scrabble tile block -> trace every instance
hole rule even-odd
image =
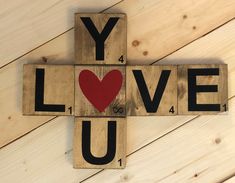
[[[126,163],[126,118],[86,118],[76,117],[75,120],[74,136],[73,149],[73,160],[74,168],[124,168]]]
[[[211,65],[182,65],[178,66],[178,114],[213,114],[224,111],[228,110],[228,106],[227,102],[228,96],[228,86],[227,82],[228,78],[227,74],[227,65],[223,64],[217,65],[209,64]]]
[[[125,116],[126,112],[125,105],[126,101],[125,100],[125,68],[124,66],[75,66],[75,116]]]
[[[75,64],[103,64],[122,65],[126,63],[127,37],[127,22],[125,14],[112,14],[102,13],[84,14],[77,13],[75,16]]]
[[[54,65],[55,66],[49,65],[43,65],[25,64],[23,70],[23,114],[26,115],[73,115],[74,113],[74,66]]]
[[[177,66],[162,66],[127,66],[127,72],[126,70],[127,78],[127,115],[134,116],[162,115],[177,115]]]

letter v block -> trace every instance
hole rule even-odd
[[[23,114],[26,115],[73,115],[74,107],[74,66],[56,65],[41,65],[27,64],[24,65],[23,84]]]
[[[162,115],[177,115],[177,66],[127,66],[127,72],[126,70],[127,78],[127,115],[133,116]]]
[[[75,118],[74,142],[73,143],[73,156],[74,168],[124,168],[126,163],[126,118]]]
[[[211,64],[207,65],[179,65],[178,68],[178,114],[197,114],[195,115],[203,114],[215,114],[223,111],[227,111],[228,109],[227,99],[228,95],[228,86],[227,79],[228,81],[227,70],[227,65],[223,64]]]
[[[122,65],[126,63],[126,44],[127,40],[126,19],[126,14],[109,14],[105,13],[99,14],[84,14],[76,13],[75,16],[75,64],[105,64]]]

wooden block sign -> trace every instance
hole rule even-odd
[[[227,65],[222,64],[220,65],[215,65],[182,65],[178,66],[178,114],[213,114],[224,111],[228,111],[228,107],[227,100],[228,100]]]
[[[127,114],[132,116],[147,115],[177,115],[177,66],[127,66],[127,72],[126,70],[127,78]]]
[[[23,84],[23,114],[26,115],[73,115],[74,107],[74,66],[61,66],[55,65],[57,66],[47,65],[35,65],[24,65]]]
[[[124,168],[126,163],[126,118],[80,118],[76,117],[75,122],[74,139],[73,146],[74,168]]]
[[[75,15],[75,64],[105,64],[122,65],[126,63],[126,49],[127,40],[126,25],[126,14],[109,14],[105,13],[99,14],[83,14],[79,13]]]
[[[126,101],[125,90],[126,83],[125,82],[125,67],[121,66],[76,66],[75,69],[75,116],[126,116],[126,109],[125,105]]]

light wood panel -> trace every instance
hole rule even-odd
[[[234,10],[235,4],[234,0],[214,0],[210,1],[200,0],[197,1],[191,0],[186,1],[182,0],[171,1],[171,0],[162,1],[150,0],[145,1],[125,0],[119,4],[104,12],[119,13],[126,13],[128,17],[128,36],[127,49],[129,63],[142,63],[144,59],[146,63],[150,63],[155,60],[161,58],[197,38],[217,27],[235,16]],[[93,0],[87,1],[83,0],[76,2],[72,0],[64,1],[51,0],[42,2],[40,1],[18,0],[16,1],[4,2],[4,9],[2,9],[1,24],[1,29],[0,40],[1,44],[0,53],[1,66],[55,37],[72,27],[74,23],[74,12],[97,12],[118,2],[117,0],[107,0],[97,3]]]
[[[127,122],[126,118],[93,118],[89,117],[85,118],[79,117],[75,117],[75,125],[73,143],[73,164],[74,168],[102,168],[107,169],[114,168],[116,169],[125,168],[126,164],[126,130]]]
[[[124,181],[133,182],[160,182],[164,183],[175,182],[203,182],[207,183],[212,182],[220,182],[225,177],[234,173],[235,161],[235,146],[232,142],[235,137],[235,97],[230,102],[231,107],[228,115],[202,116],[199,117],[192,122],[185,125],[164,137],[156,141],[127,158],[128,165],[123,171],[111,170],[105,170],[85,181],[90,183],[95,182],[120,182]]]
[[[104,0],[100,2],[93,0],[78,0],[80,1],[68,0],[64,1],[58,0],[53,0],[43,1],[37,0],[33,1],[29,0],[23,0],[7,1],[1,0],[0,4],[2,5],[0,12],[1,16],[0,19],[1,23],[0,28],[0,40],[1,44],[0,53],[0,67],[43,44],[51,39],[52,39],[71,28],[74,24],[74,12],[99,12],[119,2],[119,0]]]
[[[75,64],[107,64],[122,65],[126,63],[127,39],[127,18],[125,14],[99,13],[101,14],[92,13],[94,14],[76,13],[75,16]]]
[[[224,183],[234,183],[235,181],[235,177],[233,177],[223,182]]]
[[[58,65],[44,65],[28,64],[24,64],[23,85],[23,114],[26,115],[73,115],[74,113],[74,66]]]
[[[127,66],[126,70],[127,80],[127,94],[126,92],[127,98],[127,114],[131,116],[159,115],[177,115],[177,66]]]
[[[32,181],[37,183],[54,182],[68,183],[78,182],[95,173],[100,170],[88,169],[78,169],[80,170],[73,169],[72,154],[73,154],[72,150],[74,123],[74,117],[59,117],[54,120],[44,125],[25,136],[5,147],[0,150],[0,162],[1,160],[0,169],[0,182],[4,182],[9,183],[14,182],[17,177],[17,182],[22,183],[32,183]],[[172,116],[170,117],[147,117],[143,118],[131,117],[127,118],[127,132],[128,136],[127,141],[127,154],[130,154],[155,139],[160,137],[184,123],[194,118],[193,116]]]
[[[75,116],[125,116],[126,114],[126,71],[124,66],[85,66],[79,65],[81,66],[75,66],[75,79],[74,83],[75,87]]]
[[[41,63],[60,64],[64,63],[69,64],[73,64],[73,32],[71,31],[66,34],[52,41],[17,60],[16,62],[5,67],[0,70],[0,79],[1,83],[0,87],[1,93],[0,97],[1,101],[0,109],[1,113],[0,126],[2,133],[0,140],[1,147],[31,130],[43,124],[53,117],[38,117],[22,116],[21,109],[22,83],[23,63]],[[159,62],[165,64],[192,63],[208,63],[213,62],[219,63],[223,62],[228,64],[229,78],[229,98],[235,93],[235,88],[233,80],[234,71],[235,63],[234,65],[235,49],[234,44],[235,37],[234,33],[235,25],[234,20],[219,29],[213,32],[180,50],[174,54]],[[13,100],[5,100],[10,97]],[[5,78],[8,78],[7,83]]]
[[[189,43],[213,29],[235,17],[235,1],[231,0],[213,0],[209,1],[201,0],[196,1],[192,0],[178,0],[174,1],[170,0],[153,0],[141,1],[132,0],[128,1],[124,1],[111,9],[107,10],[107,12],[122,12],[127,14],[128,20],[128,43],[127,41],[128,64],[149,64],[163,57]]]
[[[233,80],[235,76],[234,68],[235,64],[234,65],[235,51],[234,53],[235,47],[234,42],[235,38],[234,31],[235,25],[235,21],[232,21],[219,29],[196,41],[182,49],[160,61],[156,64],[180,64],[178,63],[187,64],[193,64],[191,63],[199,64],[218,63],[216,64],[227,63],[228,65],[228,78],[229,76],[228,85],[228,91],[230,99],[235,93],[235,88]],[[129,162],[127,158],[128,165],[133,166]],[[124,175],[123,177],[126,179],[125,177],[129,177]],[[184,138],[182,141],[186,140]],[[224,168],[226,168],[226,164],[225,166]]]

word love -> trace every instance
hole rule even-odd
[[[68,66],[34,65],[24,65],[24,93],[23,110],[24,114],[32,115],[36,114],[47,115],[64,115],[87,116],[123,116],[128,115],[132,116],[145,115],[165,115],[188,114],[210,114],[227,110],[227,65],[190,65],[168,66],[129,66],[125,67],[121,66]]]

